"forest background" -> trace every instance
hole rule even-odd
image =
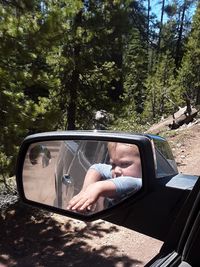
[[[90,129],[97,127],[118,130],[139,132],[144,131],[153,123],[175,112],[188,101],[194,106],[200,106],[200,1],[194,0],[164,0],[160,1],[140,0],[48,0],[0,0],[0,122],[1,126],[0,137],[0,181],[8,186],[8,178],[14,174],[16,158],[19,146],[24,137],[32,133],[55,130]],[[99,110],[106,114],[102,125],[98,125],[95,116]]]

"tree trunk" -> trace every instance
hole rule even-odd
[[[69,103],[67,109],[67,129],[70,130],[75,130],[76,126],[75,122],[76,120],[76,113],[77,99],[77,95],[79,84],[79,72],[76,70],[74,70],[72,74],[71,82],[69,88]],[[77,53],[79,53],[79,48]]]
[[[75,122],[76,118],[76,104],[77,94],[77,90],[76,86],[71,86],[69,93],[70,97],[69,95],[70,99],[69,104],[67,108],[67,130],[75,130],[76,126]]]
[[[178,69],[180,63],[181,55],[180,57],[181,46],[183,31],[183,29],[185,14],[187,6],[187,0],[185,0],[183,6],[182,14],[181,19],[180,26],[178,34],[178,38],[176,46],[175,64],[177,69]]]
[[[78,67],[79,65],[79,61],[81,46],[78,42],[78,44],[75,44],[73,50],[73,56],[74,66],[71,78],[71,80],[67,86],[69,91],[69,103],[67,109],[67,129],[70,130],[75,130],[76,128],[76,121],[77,101],[77,96],[79,88],[79,71]],[[76,32],[78,26],[81,25],[82,21],[82,11],[83,13],[82,9],[76,16],[74,23],[74,32]]]
[[[165,4],[165,0],[163,0],[162,3],[161,15],[160,24],[159,36],[158,43],[158,55],[160,52],[161,40],[162,36],[163,22],[164,12]]]
[[[147,15],[147,47],[148,63],[148,72],[150,72],[151,65],[150,61],[151,63],[150,56],[150,16],[151,4],[150,0],[148,0],[148,4]]]

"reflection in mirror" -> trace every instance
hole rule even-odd
[[[100,141],[84,140],[64,140],[62,141],[49,141],[34,143],[28,149],[23,168],[23,180],[24,190],[26,198],[43,204],[52,205],[59,208],[76,212],[85,213],[93,213],[110,207],[123,199],[136,192],[142,187],[142,172],[140,155],[138,147],[133,144]]]
[[[51,154],[47,147],[46,147],[43,145],[34,145],[30,150],[29,157],[30,161],[33,165],[40,164],[41,164],[43,168],[48,166],[51,158]]]

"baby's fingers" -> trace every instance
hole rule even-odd
[[[79,209],[81,211],[85,211],[85,210],[93,212],[95,210],[96,206],[96,205],[93,201],[89,201],[89,200],[85,202]]]
[[[72,210],[78,210],[82,211],[86,210],[86,208],[92,204],[90,200],[88,199],[81,199],[79,202],[72,207]]]
[[[67,207],[68,210],[72,209],[79,201],[78,199],[74,198],[70,200]]]
[[[79,201],[75,203],[74,201],[71,205],[70,207],[69,205],[69,209],[73,210],[73,211],[77,210],[78,211],[83,211],[87,210],[87,208],[92,206],[93,202],[94,201],[90,201],[92,200],[87,198],[81,198],[83,199],[79,199]]]

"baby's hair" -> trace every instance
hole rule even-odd
[[[121,145],[133,148],[135,148],[133,149],[137,148],[138,154],[139,156],[139,150],[137,146],[138,145],[126,143],[112,142],[108,142],[108,145],[107,145],[109,153],[114,150],[116,149],[117,145]]]

